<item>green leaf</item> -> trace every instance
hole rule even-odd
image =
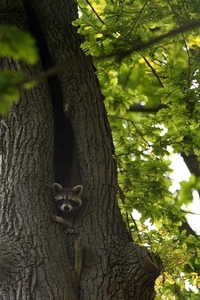
[[[23,60],[28,63],[32,64],[37,62],[38,58],[38,52],[37,50],[35,41],[31,35],[27,32],[22,31],[16,27],[12,26],[5,26],[1,25],[0,28],[0,45],[1,43],[0,52],[0,56],[2,57],[6,57],[10,56],[11,57],[15,60]]]

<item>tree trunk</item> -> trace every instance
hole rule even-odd
[[[110,130],[102,97],[91,59],[85,56],[80,47],[81,40],[71,23],[77,16],[76,3],[72,0],[45,1],[33,0],[12,2],[14,1],[1,1],[0,10],[5,13],[4,24],[14,24],[32,33],[37,40],[40,49],[41,63],[31,68],[22,63],[14,63],[9,59],[2,61],[2,67],[21,69],[28,74],[36,75],[43,70],[56,65],[61,66],[56,75],[29,91],[22,91],[20,101],[12,110],[8,117],[1,120],[2,158],[1,172],[2,176],[1,193],[1,235],[0,262],[2,266],[0,299],[71,299],[108,299],[133,300],[154,299],[154,282],[159,273],[157,262],[146,248],[134,245],[122,219],[116,200],[117,186],[117,176],[116,167],[113,157],[113,146]],[[66,186],[82,184],[84,188],[83,199],[83,206],[74,223],[74,234],[65,234],[59,224],[52,223],[51,215],[55,213],[51,194],[51,188],[53,181],[53,159],[54,161],[54,180]]]

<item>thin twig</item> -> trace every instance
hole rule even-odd
[[[147,140],[145,139],[140,131],[132,120],[122,117],[111,115],[108,116],[110,117],[126,121],[131,123],[135,129],[136,131],[136,133],[137,131],[139,135],[146,144],[150,147],[150,146]]]
[[[141,55],[141,52],[140,54],[150,69],[152,70],[152,72],[155,76],[160,84],[163,89],[164,87],[164,86],[161,81],[158,75],[155,70],[148,61],[143,55]]]
[[[86,1],[91,8],[92,10],[100,21],[101,21],[102,24],[106,24],[105,23],[98,14],[91,4],[88,0],[86,0]]]

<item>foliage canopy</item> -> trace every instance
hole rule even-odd
[[[170,157],[173,152],[187,155],[192,151],[198,158],[200,153],[200,104],[199,100],[200,92],[199,84],[200,80],[200,23],[199,0],[182,0],[153,1],[127,0],[123,1],[99,0],[93,2],[79,0],[80,19],[73,23],[84,37],[82,48],[86,53],[93,56],[112,129],[119,177],[119,201],[122,213],[136,243],[147,246],[163,260],[163,271],[157,282],[157,299],[198,299],[200,284],[200,243],[198,237],[191,235],[187,235],[185,231],[180,231],[179,227],[185,219],[186,214],[182,208],[188,207],[192,200],[192,192],[199,189],[199,179],[193,174],[188,182],[182,182],[180,189],[173,193],[169,189],[172,184],[170,164]],[[28,35],[19,31],[15,28],[0,27],[0,39],[3,46],[0,51],[0,56],[8,56],[15,60],[22,59],[28,63],[36,63],[37,57],[34,42]],[[1,113],[6,113],[12,104],[19,96],[18,86],[23,80],[23,75],[10,72],[6,70],[0,73],[0,94],[1,98],[0,109]],[[139,220],[134,219],[132,213],[133,209],[137,210],[141,216]]]
[[[93,56],[105,101],[113,133],[119,177],[119,203],[128,227],[133,235],[135,242],[149,246],[152,251],[159,254],[163,262],[163,272],[157,282],[157,299],[197,299],[200,285],[199,252],[199,240],[195,236],[189,235],[179,229],[186,215],[182,208],[192,202],[192,193],[194,189],[199,190],[199,179],[192,175],[189,182],[182,182],[180,191],[170,192],[171,181],[170,157],[172,153],[183,153],[187,155],[192,151],[199,157],[200,145],[200,104],[199,100],[200,92],[199,86],[200,78],[200,30],[192,25],[199,21],[200,14],[198,1],[187,0],[183,2],[178,0],[168,1],[119,1],[101,0],[92,2],[79,0],[79,6],[81,18],[74,23],[79,26],[79,32],[86,38],[82,46],[83,50]],[[141,215],[140,220],[135,220],[131,213],[135,208]],[[144,225],[147,220],[152,226]],[[191,284],[186,290],[187,283]]]

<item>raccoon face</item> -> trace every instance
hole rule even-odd
[[[79,209],[81,207],[82,203],[82,201],[80,197],[81,194],[83,189],[82,185],[78,185],[74,187],[71,189],[62,187],[62,186],[57,183],[54,183],[53,185],[53,189],[54,199],[56,203],[57,209],[66,214]]]

